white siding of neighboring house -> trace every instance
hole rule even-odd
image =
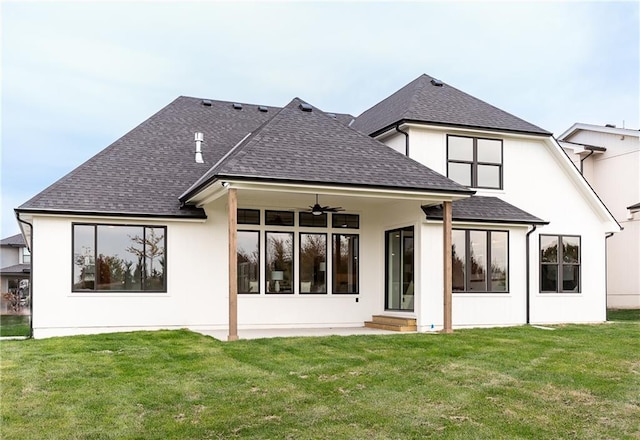
[[[0,268],[3,268],[19,264],[22,262],[22,248],[10,246],[0,246]],[[7,293],[9,290],[7,277],[2,276],[0,279],[0,295]]]
[[[584,175],[624,230],[607,240],[608,256],[607,266],[608,306],[612,308],[640,308],[640,212],[628,219],[629,213],[626,207],[640,202],[640,143],[638,135],[632,136],[581,129],[565,140],[575,143],[604,147],[608,150],[603,153],[597,153],[583,160]],[[569,154],[573,161],[579,163],[579,155]],[[608,131],[606,127],[601,127],[602,131]]]
[[[605,295],[605,235],[612,224],[597,212],[597,208],[585,193],[586,186],[581,186],[571,174],[573,170],[567,167],[570,163],[561,152],[556,151],[541,138],[455,129],[446,130],[440,127],[413,126],[409,127],[410,137],[410,157],[446,176],[446,135],[451,134],[503,139],[503,160],[504,188],[500,190],[478,190],[477,195],[498,197],[550,223],[537,229],[530,237],[531,277],[530,317],[532,323],[587,322],[600,322],[606,320]],[[460,325],[470,325],[499,324],[523,323],[523,293],[526,288],[524,267],[525,249],[524,232],[511,231],[510,236],[510,284],[512,292],[508,295],[486,295],[454,294],[453,323]],[[539,238],[540,234],[581,236],[581,293],[539,293]],[[441,241],[435,228],[430,234],[428,226],[423,229],[423,246],[437,246]],[[429,264],[439,274],[437,257]],[[434,298],[431,308],[441,307],[438,299]],[[428,310],[422,309],[422,316],[430,316]],[[481,225],[475,225],[476,229],[487,229]]]

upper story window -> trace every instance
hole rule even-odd
[[[503,189],[503,155],[502,140],[447,135],[447,173],[449,178],[465,186],[477,188]]]
[[[22,263],[25,264],[30,264],[31,260],[31,255],[29,250],[27,247],[23,247],[22,250]]]
[[[136,226],[129,225],[73,224],[73,291],[116,291],[139,292],[166,292],[166,227]]]

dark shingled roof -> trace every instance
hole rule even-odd
[[[0,246],[20,247],[24,247],[27,245],[26,244],[22,235],[23,234],[17,234],[0,240]]]
[[[551,133],[491,105],[457,89],[445,83],[441,87],[435,86],[431,82],[434,78],[424,74],[419,77],[396,92],[357,117],[352,127],[368,135],[375,135],[402,121],[431,123],[432,124],[479,128],[503,131],[543,135],[549,136]]]
[[[260,112],[257,105],[244,104],[241,110],[234,109],[231,102],[211,101],[211,106],[204,106],[200,98],[180,97],[93,157],[18,208],[22,210],[102,213],[106,214],[179,217],[205,217],[204,211],[197,208],[181,209],[178,197],[249,132],[254,130],[276,113],[279,108],[269,107],[267,112]],[[194,132],[205,133],[202,148],[205,163],[199,164],[195,162]]]
[[[14,265],[3,268],[0,269],[0,273],[3,275],[20,275],[29,274],[30,272],[30,265],[28,264],[16,264],[18,265]]]
[[[452,217],[454,221],[486,222],[497,223],[522,224],[546,224],[549,223],[524,211],[496,197],[472,196],[472,197],[452,202]],[[439,220],[443,219],[442,205],[423,207],[427,220]]]
[[[213,181],[224,178],[283,181],[320,184],[339,184],[357,186],[471,194],[471,190],[430,169],[383,144],[348,127],[314,107],[309,111],[302,111],[299,105],[307,103],[296,98],[233,150],[230,155],[212,168],[181,198],[186,200]]]

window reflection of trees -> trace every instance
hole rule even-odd
[[[75,225],[77,238],[79,242],[87,241],[86,231],[92,230],[92,235],[99,234],[98,252],[94,252],[94,246],[76,243],[74,254],[74,289],[82,290],[156,291],[165,290],[165,233],[164,228],[107,226],[94,226]],[[100,228],[109,228],[109,233]],[[91,238],[91,242],[95,242],[95,238]],[[105,251],[109,246],[111,251]],[[126,235],[126,231],[132,232]]]

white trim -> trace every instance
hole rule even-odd
[[[631,129],[607,127],[596,125],[581,123],[574,123],[573,125],[559,136],[558,135],[558,139],[563,140],[570,137],[578,131],[588,131],[604,133],[625,136],[640,137],[640,131]]]
[[[196,206],[201,207],[224,195],[227,189],[234,188],[239,190],[281,192],[303,194],[316,194],[359,197],[405,200],[427,201],[435,203],[458,200],[470,197],[471,195],[452,192],[437,192],[396,189],[373,188],[353,186],[301,184],[297,183],[285,183],[271,182],[267,183],[252,181],[236,180],[230,179],[223,179],[227,186],[211,184],[189,199],[188,203],[196,202]]]

